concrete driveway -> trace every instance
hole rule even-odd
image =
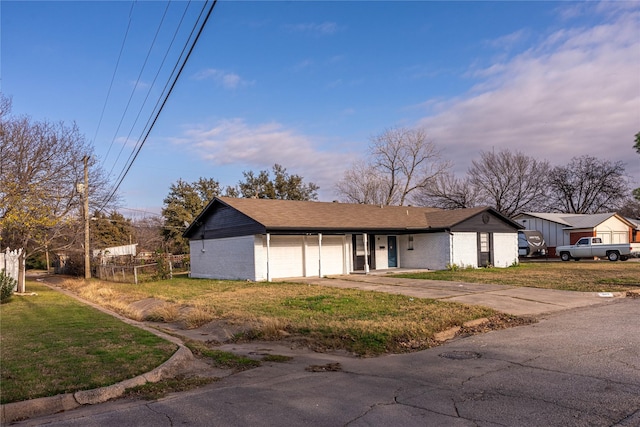
[[[254,357],[264,354],[291,355],[291,360],[284,363],[265,363],[262,367],[227,377],[200,389],[171,395],[158,401],[118,400],[15,424],[21,426],[163,426],[439,426],[487,427],[510,426],[601,426],[640,427],[640,335],[637,322],[640,311],[640,299],[608,299],[607,303],[558,312],[544,316],[539,323],[452,340],[442,346],[415,353],[360,359],[341,354],[315,353],[305,349],[290,348],[277,343],[257,343],[226,345],[221,348]]]
[[[602,294],[595,292],[580,292],[498,285],[440,281],[434,280],[409,279],[373,274],[354,274],[348,275],[333,276],[326,278],[293,278],[284,280],[299,283],[316,284],[326,286],[367,290],[392,293],[415,297],[452,301],[466,304],[487,306],[502,312],[520,316],[535,316],[575,308],[588,306],[602,303],[608,300],[625,297],[625,293],[619,292]]]

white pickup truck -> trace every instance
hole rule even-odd
[[[603,244],[601,238],[597,237],[583,237],[574,245],[556,247],[556,253],[559,254],[562,261],[569,261],[571,258],[577,261],[583,258],[591,258],[595,257],[606,258],[612,261],[616,261],[620,260],[625,261],[628,259],[631,252],[631,244]]]

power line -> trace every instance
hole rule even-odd
[[[167,1],[167,4],[157,29],[139,73],[136,82],[131,91],[130,96],[121,117],[118,125],[111,142],[110,149],[116,139],[119,131],[130,106],[132,100],[143,74],[152,51],[164,22],[171,3]],[[120,150],[108,175],[110,176],[118,161],[126,143],[126,141],[124,142]],[[151,88],[150,86],[148,93],[150,92]],[[140,108],[142,109],[144,105]]]
[[[133,123],[130,128],[129,132],[125,141],[128,141],[133,131],[148,100],[152,90],[155,86],[156,81],[163,67],[171,49],[173,46],[188,10],[189,6],[191,2],[189,1],[186,5],[180,20],[177,26],[171,41],[160,64],[151,84],[150,84],[145,97]],[[131,158],[137,146],[137,143],[132,152],[132,153],[127,160],[127,163]],[[123,146],[118,157],[119,158],[123,148],[124,148],[124,143]],[[110,176],[113,170],[113,166],[109,174]],[[166,88],[166,84],[163,90],[163,93]],[[175,70],[175,67],[174,70],[170,75],[172,75]],[[192,36],[190,34],[189,38]],[[179,55],[182,56],[182,53]],[[115,168],[115,161],[114,166]],[[184,53],[184,47],[183,50]]]
[[[141,141],[134,155],[119,181],[110,194],[103,205],[100,209],[101,212],[106,205],[113,197],[119,188],[132,166],[149,136],[168,100],[193,51],[218,1],[214,0],[211,5],[203,22],[188,52],[173,81],[148,130]]]
[[[170,76],[160,94],[166,93],[167,89],[170,85],[171,80],[171,76],[175,76],[180,63],[180,59],[185,55],[189,42],[192,38],[206,10],[206,3],[203,4],[202,8],[184,45],[169,76]],[[139,149],[139,146],[142,142],[145,131],[152,121],[153,113],[148,119],[139,136],[135,145],[125,164],[133,163],[133,159]],[[124,176],[128,170],[126,166],[124,166],[115,181],[120,183],[124,178]],[[152,111],[156,111],[159,107],[162,97],[159,97]]]
[[[131,24],[131,20],[133,9],[136,1],[133,1],[129,13],[129,19],[126,31],[123,39],[118,57],[111,80],[102,110],[96,130],[93,141],[95,142],[103,119],[106,108],[112,89],[115,78],[126,42],[130,28]],[[112,146],[113,142],[112,142],[102,163],[104,164],[107,158]]]

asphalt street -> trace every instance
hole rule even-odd
[[[179,426],[573,426],[640,426],[640,298],[615,298],[593,305],[559,311],[541,316],[535,324],[454,339],[441,346],[415,353],[360,359],[343,354],[315,353],[305,349],[292,349],[277,343],[257,343],[221,346],[221,349],[255,357],[265,354],[287,355],[294,357],[286,363],[265,363],[262,367],[229,376],[197,390],[173,394],[156,401],[121,399],[44,417],[17,422],[17,426]]]

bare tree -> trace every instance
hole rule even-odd
[[[520,152],[513,153],[506,149],[497,152],[493,151],[482,152],[480,160],[474,160],[468,174],[471,184],[479,190],[483,203],[492,206],[506,216],[511,216],[526,210],[539,210],[546,199],[547,188],[546,179],[549,169],[549,164],[545,161],[539,161]]]
[[[411,201],[414,194],[427,186],[450,168],[450,164],[442,160],[440,151],[433,142],[428,140],[426,131],[421,129],[391,128],[376,136],[371,139],[369,159],[363,163],[355,163],[350,170],[346,171],[345,175],[336,188],[337,192],[344,200],[351,201],[361,200],[378,202],[385,205],[402,205]]]
[[[2,234],[3,244],[24,247],[32,254],[61,246],[66,247],[75,239],[67,234],[73,227],[72,223],[78,221],[81,202],[76,185],[83,181],[83,157],[89,156],[90,200],[98,202],[101,195],[106,193],[107,181],[92,154],[92,147],[88,144],[75,123],[69,126],[63,123],[37,122],[25,116],[14,117],[7,111],[11,106],[1,94],[2,114],[0,118],[0,230]]]
[[[624,164],[620,161],[613,163],[607,160],[601,160],[594,157],[585,155],[580,157],[574,157],[566,166],[557,166],[552,169],[549,176],[549,187],[551,192],[550,205],[550,210],[570,213],[589,214],[614,211],[625,203],[630,192],[630,187],[625,174]]]
[[[388,192],[386,180],[373,168],[363,160],[359,160],[354,163],[349,170],[346,171],[343,178],[336,184],[336,190],[344,202],[363,204],[375,204],[380,205],[385,203]]]
[[[460,179],[451,173],[445,173],[433,180],[432,184],[427,187],[420,193],[419,200],[420,205],[436,207],[444,209],[458,209],[475,207],[480,205],[481,196],[478,188],[471,183],[468,177]]]
[[[151,216],[145,218],[133,220],[132,225],[134,232],[136,241],[138,244],[138,250],[142,249],[154,252],[157,251],[163,251],[164,238],[162,233],[164,220],[159,216]]]

